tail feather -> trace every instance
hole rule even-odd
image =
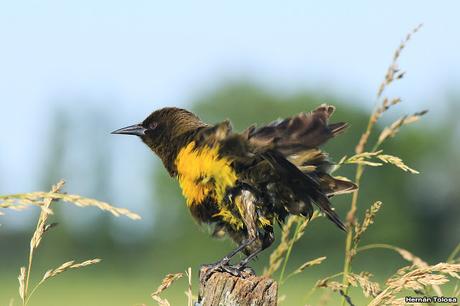
[[[357,185],[350,181],[345,180],[336,178],[326,173],[314,173],[317,177],[321,191],[327,195],[327,196],[331,196],[340,194],[344,194],[348,193],[353,192],[358,189]]]
[[[335,224],[342,230],[346,232],[347,231],[346,227],[337,214],[332,208],[329,199],[320,192],[317,192],[313,197],[314,202],[327,217],[330,220]]]
[[[316,180],[301,171],[293,164],[286,159],[278,152],[274,150],[270,150],[263,153],[262,156],[267,160],[283,179],[285,184],[299,201],[295,203],[290,203],[286,208],[289,212],[303,215],[308,217],[311,216],[312,208],[311,203],[314,203],[321,211],[325,213],[327,217],[341,229],[346,231],[346,227],[340,219],[336,212],[332,209],[330,201]],[[295,205],[295,210],[290,205]]]
[[[340,134],[346,130],[349,126],[348,123],[344,122],[339,122],[341,123],[334,123],[329,125],[329,129],[330,129],[333,136],[336,136]]]

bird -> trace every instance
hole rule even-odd
[[[154,111],[142,122],[113,131],[112,134],[133,135],[137,136],[159,157],[170,176],[177,179],[185,199],[185,203],[193,218],[200,224],[208,224],[211,228],[213,237],[228,237],[238,245],[234,250],[213,264],[205,265],[212,271],[225,271],[238,276],[247,268],[250,261],[275,242],[274,229],[276,224],[282,225],[289,216],[293,215],[311,218],[315,207],[339,228],[346,232],[346,227],[332,207],[329,199],[335,195],[353,192],[359,187],[347,179],[333,177],[331,173],[336,167],[325,152],[319,148],[330,139],[344,132],[348,126],[346,122],[328,123],[335,109],[333,105],[323,104],[309,112],[305,112],[261,126],[252,125],[240,133],[234,131],[229,119],[212,125],[205,123],[195,114],[185,109],[174,107],[167,107]],[[237,253],[242,253],[246,256],[236,264],[231,265],[230,261]]]

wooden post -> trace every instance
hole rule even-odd
[[[228,273],[222,272],[215,272],[210,275],[206,275],[207,268],[200,269],[200,284],[199,299],[195,306],[277,306],[278,285],[275,281],[267,277],[248,276],[244,278],[234,276]],[[203,279],[207,276],[207,279]]]

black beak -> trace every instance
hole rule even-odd
[[[137,124],[129,126],[111,132],[111,134],[122,134],[129,135],[144,136],[147,129],[145,128],[140,124]]]

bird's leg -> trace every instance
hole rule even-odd
[[[239,252],[248,247],[255,242],[260,239],[260,234],[257,225],[257,218],[256,205],[257,199],[253,192],[248,188],[241,189],[242,187],[234,189],[235,193],[232,193],[231,202],[239,210],[239,216],[243,222],[245,227],[245,232],[247,239],[236,249],[220,261],[210,267],[209,272],[211,273],[217,270],[224,271],[236,276],[244,276],[244,269],[248,261],[260,252],[264,247],[262,242],[261,250],[257,247],[249,248],[258,250],[258,252],[246,260],[245,264],[234,266],[229,265],[230,258]],[[206,278],[211,274],[206,273]]]
[[[222,271],[227,272],[233,275],[238,276],[240,275],[239,271],[233,267],[229,265],[229,263],[230,259],[254,242],[256,240],[256,237],[249,239],[248,239],[244,241],[235,249],[220,260],[218,262],[206,265],[201,266],[207,268],[206,276],[205,279],[207,279],[210,275],[211,274],[216,271]]]
[[[242,251],[245,248],[251,244],[256,240],[256,237],[253,238],[249,239],[248,239],[245,241],[239,246],[234,250],[228,254],[228,255],[223,258],[226,259],[228,264],[228,261],[238,253]]]
[[[245,268],[246,268],[247,264],[255,257],[261,252],[265,249],[262,247],[258,247],[254,252],[250,254],[245,258],[238,263],[235,267],[236,269],[241,270]]]
[[[262,236],[263,238],[262,243],[260,247],[259,247],[245,258],[238,263],[235,267],[239,270],[244,270],[242,269],[248,268],[247,265],[249,262],[261,252],[267,248],[272,244],[274,240],[274,236],[273,231],[268,231]]]

